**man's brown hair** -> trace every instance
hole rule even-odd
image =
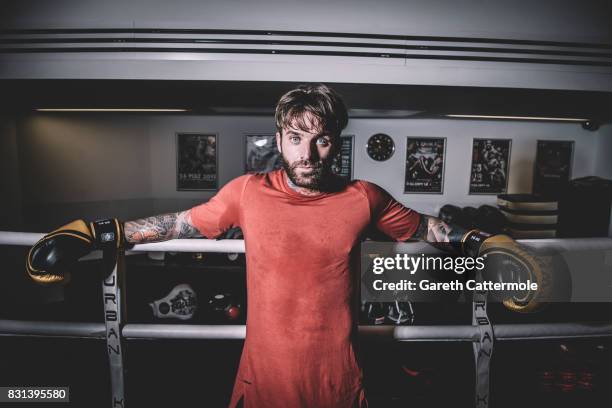
[[[348,115],[346,107],[341,97],[332,89],[323,84],[307,84],[302,85],[284,94],[277,103],[275,116],[277,131],[282,134],[282,129],[293,125],[304,131],[312,131],[305,119],[305,113],[309,113],[318,120],[314,125],[325,131],[330,132],[332,136],[337,137],[346,126],[348,122]]]

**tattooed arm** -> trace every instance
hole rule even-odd
[[[201,237],[202,236],[192,222],[191,217],[191,210],[186,211],[166,214],[125,222],[124,229],[127,242],[135,244],[163,241],[172,239],[183,238]]]

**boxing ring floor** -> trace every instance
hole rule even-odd
[[[111,394],[108,404],[118,406],[129,406],[129,399],[125,401],[124,355],[122,351],[127,343],[140,340],[189,340],[220,341],[244,339],[246,331],[245,325],[140,324],[123,322],[121,305],[125,306],[126,291],[121,282],[123,271],[120,261],[108,278],[103,282],[105,299],[109,299],[114,295],[118,302],[105,302],[100,306],[105,312],[105,323],[30,321],[0,319],[0,336],[36,338],[54,338],[106,340],[107,345]],[[492,347],[498,342],[573,339],[612,338],[612,319],[605,321],[548,323],[498,324],[491,321]],[[359,326],[360,337],[366,341],[465,343],[475,345],[482,343],[482,328],[475,324],[428,326]],[[245,253],[244,242],[240,240],[176,240],[159,243],[136,245],[128,254],[162,251],[167,252],[196,252]],[[553,239],[520,241],[525,245],[538,248],[597,250],[612,251],[612,238],[585,238],[581,239]],[[0,245],[32,246],[43,234],[34,233],[0,232]],[[488,364],[479,367],[475,364],[475,395],[488,387],[491,370]],[[397,243],[399,250],[420,253],[424,251],[438,251],[424,243]],[[489,407],[489,402],[476,398],[475,405]],[[91,259],[101,256],[94,253],[83,259]],[[116,319],[108,318],[114,314]]]

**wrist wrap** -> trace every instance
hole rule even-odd
[[[482,245],[486,239],[493,235],[476,229],[475,230],[471,230],[464,235],[461,240],[461,254],[471,257],[476,257],[480,254],[480,249]]]

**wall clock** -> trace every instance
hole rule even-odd
[[[390,136],[385,134],[380,133],[372,136],[368,139],[367,146],[367,152],[369,156],[373,159],[377,161],[385,161],[389,159],[393,154],[395,149],[394,141]]]

